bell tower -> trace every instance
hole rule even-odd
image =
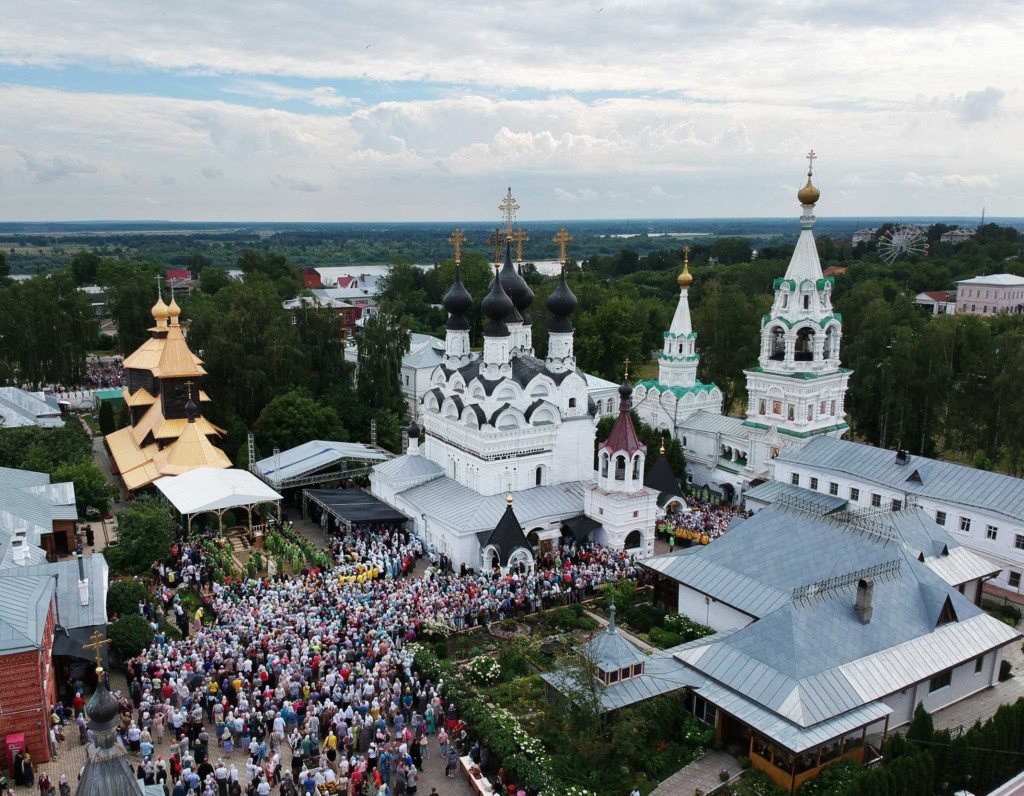
[[[812,181],[815,156],[813,149],[808,155],[807,183],[797,193],[802,210],[800,220],[801,232],[786,273],[774,283],[775,297],[770,313],[762,318],[760,355],[757,367],[746,371],[748,398],[746,426],[768,429],[775,425],[781,434],[801,438],[822,434],[842,436],[847,429],[844,405],[850,371],[840,366],[842,319],[833,309],[831,296],[834,279],[823,275],[813,235],[814,209],[821,193]]]

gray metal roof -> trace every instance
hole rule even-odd
[[[744,493],[744,499],[770,504],[775,503],[779,498],[804,501],[815,510],[825,514],[845,507],[847,503],[845,499],[818,491],[807,489],[787,483],[778,481],[766,481]]]
[[[29,531],[29,542],[38,544],[40,534],[52,533],[54,520],[77,520],[73,483],[51,484],[49,474],[9,468],[0,468],[0,537],[7,537],[16,530],[23,529]]]
[[[587,655],[592,658],[600,670],[607,672],[615,671],[646,661],[646,657],[615,628],[614,613],[616,609],[613,604],[610,609],[612,613],[610,622],[604,631],[594,636],[586,645]]]
[[[57,622],[66,629],[103,625],[107,623],[106,602],[109,574],[108,564],[100,552],[83,558],[85,573],[89,583],[89,605],[81,606],[78,584],[79,572],[77,560],[73,558],[50,563],[20,566],[9,566],[0,570],[0,581],[9,578],[27,578],[56,576]]]
[[[55,585],[53,577],[0,578],[0,653],[6,654],[40,648],[47,616]]]
[[[313,440],[257,462],[256,466],[264,478],[275,483],[288,479],[314,473],[344,460],[384,461],[390,458],[389,454],[375,448],[359,443]]]
[[[470,532],[494,529],[505,509],[505,494],[481,495],[448,477],[441,477],[398,493],[400,498],[415,506],[418,513],[425,514],[428,520],[436,519],[455,529]],[[540,524],[577,515],[582,511],[584,491],[592,485],[587,482],[570,482],[552,486],[545,486],[514,492],[515,512],[524,528],[529,529]]]
[[[443,475],[444,471],[442,467],[424,456],[420,455],[403,455],[374,466],[373,472],[395,483],[408,479],[431,478]]]
[[[715,413],[704,410],[699,410],[686,418],[685,423],[687,430],[701,431],[711,433],[723,433],[736,435],[747,436],[749,430],[744,425],[743,419]]]
[[[910,455],[908,462],[902,465],[896,463],[896,452],[858,443],[821,436],[814,438],[801,447],[783,452],[778,461],[790,464],[809,467],[822,472],[833,472],[890,489],[895,488],[912,495],[927,497],[946,504],[956,504],[984,511],[993,511],[1019,523],[1024,519],[1024,479],[996,472],[979,470],[965,465]],[[907,480],[916,472],[921,481]]]
[[[992,577],[1000,571],[999,567],[995,566],[988,560],[964,547],[958,547],[950,550],[948,554],[927,558],[924,563],[931,570],[948,583],[958,585],[969,582],[976,579]]]
[[[0,414],[5,428],[36,426],[46,428],[58,428],[64,425],[56,400],[51,403],[42,393],[33,393],[14,387],[0,387]]]

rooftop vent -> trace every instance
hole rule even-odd
[[[896,460],[896,464],[903,466],[909,462],[910,458],[909,452],[905,449],[901,449],[897,451],[895,462]]]
[[[873,612],[873,588],[874,582],[872,577],[866,577],[859,580],[857,584],[857,594],[854,608],[856,613],[862,624],[866,624],[870,622]]]

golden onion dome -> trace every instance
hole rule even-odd
[[[169,315],[169,310],[167,305],[162,298],[158,298],[157,302],[152,306],[151,313],[155,321],[159,321],[167,319]]]
[[[180,316],[181,312],[180,306],[179,306],[174,298],[172,298],[171,301],[167,307],[168,316],[172,319],[176,319]]]
[[[689,271],[688,260],[688,251],[685,251],[684,268],[677,278],[677,282],[680,287],[685,289],[692,285],[693,281],[693,278]]]
[[[808,172],[808,177],[806,185],[798,191],[797,197],[801,205],[814,205],[820,199],[820,192],[818,188],[813,185],[810,172]]]

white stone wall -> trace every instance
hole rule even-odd
[[[700,592],[680,583],[679,592],[678,613],[683,614],[695,621],[710,626],[717,632],[741,629],[755,621],[753,617],[740,611],[725,603],[716,600]]]

